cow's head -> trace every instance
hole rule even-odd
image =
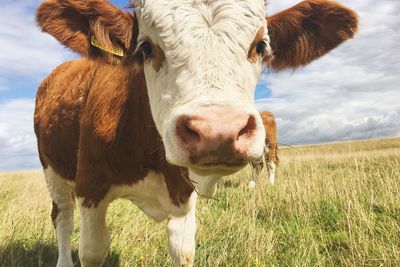
[[[47,0],[38,9],[37,18],[42,29],[50,33],[66,46],[86,57],[103,58],[107,63],[124,65],[123,67],[144,68],[153,119],[164,143],[168,161],[174,164],[188,167],[191,171],[201,175],[217,174],[222,175],[233,173],[250,161],[262,157],[265,133],[261,119],[254,105],[254,92],[263,64],[277,70],[302,66],[323,55],[353,35],[357,28],[357,17],[354,12],[332,1],[320,0],[305,1],[281,13],[265,18],[265,0],[141,0],[136,2],[136,12],[132,14],[125,13],[103,0]]]

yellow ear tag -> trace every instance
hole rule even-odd
[[[92,35],[91,38],[91,44],[95,47],[99,48],[99,49],[114,55],[121,57],[125,57],[125,54],[122,48],[118,46],[113,47],[113,49],[109,49],[102,47],[96,39],[94,35]]]

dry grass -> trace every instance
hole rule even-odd
[[[272,187],[260,182],[254,192],[247,189],[249,173],[248,169],[221,182],[218,194],[219,201],[201,200],[198,206],[198,225],[196,266],[400,266],[400,139],[387,139],[314,146],[304,146],[293,149],[281,149],[282,164],[278,170],[277,183]],[[51,205],[41,171],[0,174],[0,266],[55,266],[57,253],[55,237],[49,214]],[[129,202],[120,200],[112,204],[107,218],[112,234],[111,248],[106,266],[170,266],[171,262],[167,254],[166,223],[155,224]],[[76,219],[76,228],[73,235],[74,258],[77,262],[78,217]]]

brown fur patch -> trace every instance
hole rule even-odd
[[[256,35],[250,46],[250,48],[248,52],[248,60],[253,63],[256,63],[259,59],[260,61],[260,55],[257,53],[256,48],[259,42],[263,39],[265,31],[265,29],[264,27],[260,27],[256,34]]]
[[[320,57],[339,45],[344,41],[353,37],[357,30],[358,26],[358,17],[355,12],[333,1],[325,0],[310,0],[304,1],[293,7],[271,16],[267,17],[268,25],[268,30],[274,55],[273,60],[268,64],[274,69],[279,70],[287,68],[296,68],[307,64]]]
[[[268,152],[266,155],[266,159],[265,157],[266,162],[271,162],[271,161],[278,165],[279,161],[278,155],[277,136],[277,129],[276,120],[274,116],[271,112],[260,112],[261,119],[262,119],[266,134],[266,140],[265,142],[268,147]]]
[[[75,179],[77,163],[77,158],[80,129],[79,122],[86,100],[88,92],[87,89],[92,82],[96,71],[96,64],[82,59],[65,63],[60,66],[49,76],[44,80],[37,91],[35,113],[34,118],[35,132],[37,136],[39,152],[42,164],[45,168],[49,163],[56,172],[66,179],[71,180]],[[81,64],[85,62],[90,64]]]
[[[153,67],[156,71],[159,71],[166,58],[164,52],[159,45],[155,45],[157,46],[154,46],[154,53],[152,59],[151,58]]]

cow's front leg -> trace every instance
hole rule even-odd
[[[250,189],[254,189],[256,185],[256,181],[260,180],[258,179],[262,170],[264,166],[264,162],[263,160],[259,160],[259,161],[250,162],[251,170],[251,175],[252,177],[250,181],[249,180],[248,188]]]
[[[80,198],[79,204],[81,220],[80,225],[79,254],[82,267],[99,267],[104,264],[108,251],[110,240],[110,235],[106,225],[106,212],[109,203],[104,200],[100,202],[98,206],[94,207],[86,207],[82,205],[82,201]]]
[[[274,184],[275,180],[276,164],[272,161],[270,162],[268,162],[268,183],[272,185]]]
[[[191,197],[189,201],[193,201],[192,207],[186,216],[182,217],[174,217],[169,219],[168,228],[169,252],[173,260],[174,266],[187,267],[193,266],[195,251],[195,244],[196,224],[195,213],[197,197],[197,193],[193,192]]]

